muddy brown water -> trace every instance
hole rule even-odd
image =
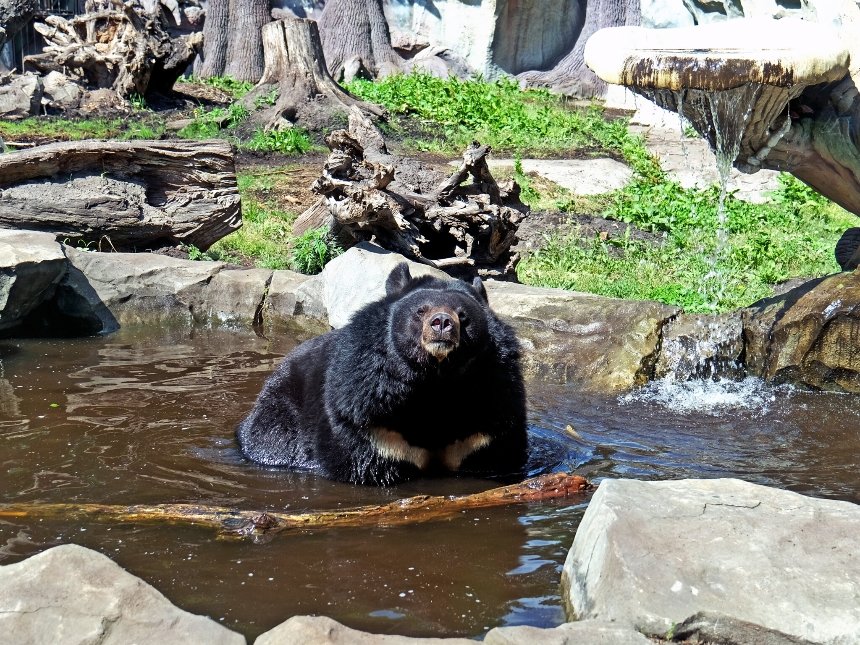
[[[251,405],[264,379],[293,343],[225,330],[122,330],[110,336],[81,339],[0,340],[0,503],[198,503],[242,508],[298,511],[381,503],[409,495],[467,493],[491,486],[487,481],[452,479],[420,481],[389,490],[336,484],[307,475],[257,467],[240,458],[232,430]],[[74,543],[97,549],[156,587],[182,609],[204,614],[252,638],[296,614],[325,614],[356,628],[385,633],[479,637],[493,626],[523,624],[551,626],[564,621],[559,594],[559,572],[586,504],[537,504],[463,513],[458,519],[396,528],[340,529],[279,536],[266,543],[216,541],[211,530],[162,524],[138,525],[49,519],[0,521],[0,563],[9,564],[57,544]],[[659,387],[627,397],[588,396],[570,388],[529,383],[533,471],[570,468],[595,480],[607,477],[664,478],[733,476],[817,496],[860,502],[860,408],[857,397],[768,388],[752,380],[731,392]],[[570,424],[579,436],[564,433]]]

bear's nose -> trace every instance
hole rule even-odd
[[[438,334],[448,334],[454,329],[454,321],[451,315],[443,312],[436,312],[431,315],[430,327]]]

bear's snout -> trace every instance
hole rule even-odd
[[[456,312],[451,309],[440,307],[431,309],[423,318],[422,343],[425,350],[439,361],[443,360],[447,355],[459,345],[460,337],[460,320]]]

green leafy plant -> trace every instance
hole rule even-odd
[[[178,82],[189,82],[206,84],[216,88],[229,94],[235,99],[243,98],[254,87],[254,83],[246,81],[239,81],[227,76],[217,76],[206,78],[202,78],[191,76],[189,77],[181,77]]]
[[[328,262],[344,251],[330,236],[328,228],[324,226],[307,231],[294,240],[291,264],[293,269],[302,273],[309,274],[319,273]]]
[[[177,134],[182,138],[195,139],[202,139],[217,138],[223,135],[223,131],[234,129],[250,115],[249,110],[239,103],[233,103],[227,108],[215,108],[207,110],[203,108],[195,108],[192,122],[181,129]]]
[[[306,131],[300,128],[287,128],[289,129],[267,131],[262,129],[256,129],[251,138],[243,147],[248,150],[264,152],[276,152],[287,155],[293,155],[302,154],[310,150],[312,146],[310,139]]]

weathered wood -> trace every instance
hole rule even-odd
[[[0,506],[0,518],[38,519],[57,518],[100,521],[111,521],[134,524],[155,522],[193,525],[214,529],[223,537],[262,536],[281,532],[318,530],[351,527],[398,526],[447,519],[467,510],[558,499],[580,498],[594,489],[582,476],[562,473],[555,473],[532,478],[519,483],[461,496],[417,496],[403,499],[387,504],[336,510],[287,514],[274,512],[244,511],[223,507],[202,506],[189,504],[132,505],[82,504],[9,504]]]
[[[298,121],[313,128],[331,121],[335,113],[345,114],[353,107],[373,116],[382,116],[385,110],[379,106],[359,100],[347,92],[334,81],[328,73],[316,21],[296,18],[280,20],[268,23],[262,30],[264,57],[264,73],[258,85],[243,99],[243,103],[252,111],[269,101],[269,97],[277,96],[273,106],[259,111],[253,118],[258,120],[268,129],[280,129],[292,127]]]
[[[327,225],[343,247],[348,247],[362,240],[372,240],[384,248],[398,252],[414,260],[441,268],[471,264],[483,277],[511,274],[519,257],[510,250],[516,238],[516,230],[527,209],[519,201],[516,183],[502,189],[493,178],[485,160],[491,148],[475,143],[469,146],[458,169],[448,177],[416,161],[388,154],[380,132],[359,111],[351,110],[349,117],[349,130],[335,130],[325,139],[331,153],[312,189],[323,197],[296,220],[293,231],[296,236],[311,228]],[[463,184],[471,175],[472,183]]]
[[[168,91],[194,58],[202,46],[202,34],[197,33],[175,37],[169,36],[159,3],[151,14],[137,1],[109,0],[110,8],[95,8],[82,15],[67,19],[52,14],[33,26],[47,42],[42,53],[25,57],[24,70],[42,72],[57,71],[90,88],[113,89],[124,99],[136,94],[145,95],[153,91]]]
[[[102,244],[120,250],[140,250],[184,243],[205,250],[213,243],[241,226],[240,200],[236,180],[233,150],[223,141],[183,141],[115,142],[89,141],[56,143],[0,155],[0,227],[53,232],[60,241]]]

